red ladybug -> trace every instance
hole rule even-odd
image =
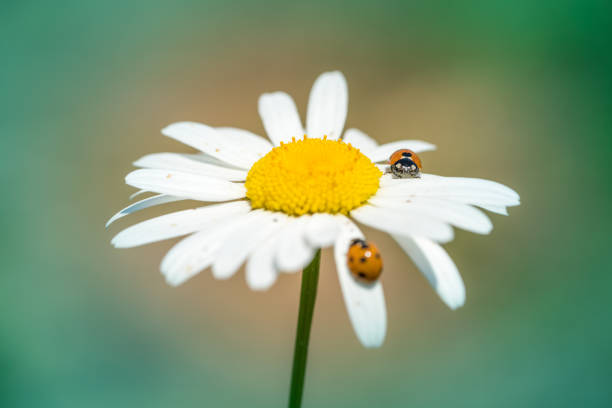
[[[407,149],[401,149],[394,152],[389,158],[390,170],[395,176],[400,178],[419,177],[422,168],[422,164],[420,159],[414,151]]]
[[[366,281],[370,283],[376,281],[382,273],[383,264],[381,255],[376,245],[372,244],[360,239],[356,239],[352,241],[347,254],[347,262],[350,272],[357,278]]]

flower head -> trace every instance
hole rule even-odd
[[[376,193],[382,173],[371,161],[358,150],[340,140],[328,141],[325,135],[323,139],[308,139],[305,135],[303,140],[292,139],[292,142],[274,148],[265,156],[254,164],[249,171],[245,184],[247,198],[253,208],[261,208],[272,211],[280,211],[286,214],[297,216],[312,213],[348,214],[351,210],[360,206]]]
[[[269,289],[280,272],[295,272],[305,267],[319,248],[333,246],[337,272],[351,322],[360,341],[367,347],[381,346],[386,332],[386,313],[383,289],[377,273],[369,274],[375,279],[365,280],[350,271],[359,262],[367,263],[372,254],[348,261],[349,249],[366,238],[354,221],[389,233],[412,259],[447,305],[455,310],[465,302],[464,285],[455,265],[440,244],[453,239],[453,226],[482,234],[488,234],[493,227],[489,219],[478,207],[500,214],[507,214],[506,207],[520,204],[518,194],[506,186],[482,179],[437,176],[415,171],[416,156],[406,169],[408,178],[397,177],[398,171],[391,172],[385,162],[400,148],[415,154],[435,149],[433,145],[419,140],[404,140],[381,145],[358,129],[348,129],[341,138],[348,106],[348,93],[345,78],[340,72],[323,73],[316,81],[310,95],[305,130],[290,95],[280,92],[261,95],[259,109],[269,141],[246,130],[187,122],[174,123],[161,132],[198,150],[198,154],[159,153],[146,156],[134,162],[139,169],[127,175],[126,184],[157,194],[128,206],[110,219],[108,224],[128,214],[154,205],[189,199],[218,203],[168,214],[139,223],[120,232],[111,242],[117,247],[132,247],[170,238],[188,235],[171,249],[162,261],[161,270],[170,284],[177,286],[209,266],[217,279],[229,279],[246,261],[246,281],[253,290]]]

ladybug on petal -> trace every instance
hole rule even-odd
[[[394,152],[390,157],[389,162],[391,171],[396,177],[403,178],[415,178],[420,177],[420,174],[422,167],[421,161],[417,154],[413,151],[408,149],[401,149]]]
[[[378,279],[382,272],[383,263],[381,255],[376,245],[372,244],[360,239],[356,239],[352,241],[347,254],[347,263],[350,271],[355,277],[368,283],[373,283]]]

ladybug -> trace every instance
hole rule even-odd
[[[360,239],[354,239],[351,243],[347,255],[347,262],[349,269],[353,275],[357,278],[365,281],[371,283],[377,280],[381,274],[383,265],[381,254],[376,245],[372,244]]]
[[[394,152],[389,158],[390,170],[395,176],[400,178],[419,177],[422,167],[421,161],[417,154],[413,151],[408,149],[401,149]]]

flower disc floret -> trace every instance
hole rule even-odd
[[[269,152],[251,167],[246,180],[246,196],[251,202],[252,208],[261,208],[272,211],[280,211],[289,215],[298,216],[310,213],[339,213],[348,214],[351,210],[360,206],[376,193],[382,173],[372,161],[351,145],[340,140],[334,141],[323,139],[310,139],[306,137],[299,140],[294,139],[289,143],[283,143]]]

